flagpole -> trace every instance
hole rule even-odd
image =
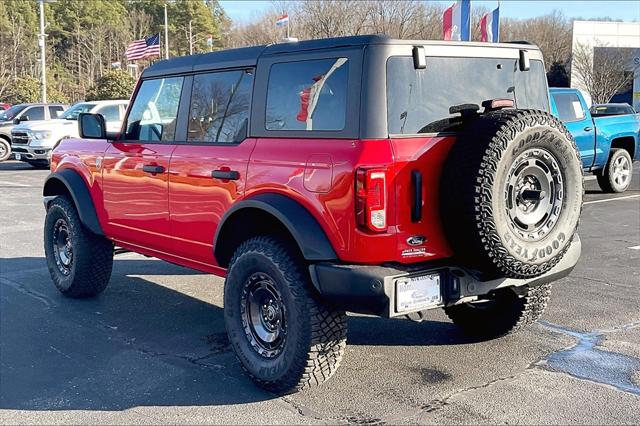
[[[287,22],[286,29],[287,39],[289,39],[290,35],[289,29],[289,25],[290,19],[289,21],[288,13],[283,10],[283,15],[286,14],[287,14]]]
[[[169,59],[169,54],[168,35],[168,25],[167,8],[167,4],[165,1],[164,8],[164,35],[165,59]]]

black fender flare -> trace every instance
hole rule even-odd
[[[223,216],[217,228],[214,240],[214,256],[219,263],[224,257],[223,253],[224,247],[219,237],[224,233],[225,225],[229,225],[234,214],[245,209],[258,209],[271,215],[284,225],[298,245],[304,258],[310,261],[324,261],[337,260],[337,256],[323,229],[309,211],[298,202],[286,196],[273,193],[263,193],[241,201],[233,205]]]
[[[71,169],[65,169],[60,171],[52,173],[46,179],[43,189],[43,195],[45,198],[45,207],[48,207],[47,197],[53,197],[65,194],[63,186],[71,196],[78,212],[81,223],[94,234],[104,236],[104,233],[98,219],[93,201],[84,179],[75,171]]]

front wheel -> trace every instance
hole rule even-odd
[[[113,259],[113,244],[105,238],[92,233],[83,226],[80,220],[75,206],[71,200],[63,196],[58,196],[51,203],[46,214],[44,234],[44,245],[47,264],[53,282],[60,292],[69,297],[77,298],[92,297],[104,291],[109,281],[112,269]]]
[[[346,346],[346,316],[344,312],[330,309],[314,298],[311,290],[309,277],[304,265],[285,244],[271,237],[255,237],[246,241],[237,249],[230,264],[224,290],[224,311],[225,323],[230,342],[244,369],[257,384],[272,392],[286,393],[321,384],[334,374],[339,365]]]
[[[488,339],[514,333],[526,326],[533,323],[541,317],[548,302],[551,290],[551,283],[536,287],[523,289],[519,291],[510,289],[502,289],[492,295],[489,299],[452,306],[445,308],[445,313],[464,333],[474,337]]]
[[[9,142],[4,139],[0,138],[0,162],[7,160],[8,160],[11,155],[12,150],[11,149]]]
[[[613,193],[620,193],[626,191],[629,187],[631,183],[633,162],[628,150],[617,148],[611,150],[610,157],[605,168],[600,172],[596,174],[597,180],[600,187],[604,192]]]

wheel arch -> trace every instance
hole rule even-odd
[[[323,261],[336,260],[337,256],[323,229],[309,211],[299,203],[288,197],[278,194],[264,193],[239,202],[226,212],[222,218],[216,232],[214,239],[214,257],[220,266],[227,267],[236,248],[246,239],[258,235],[281,235],[284,231],[287,237],[297,245],[303,258],[309,261]]]
[[[83,178],[76,172],[70,169],[67,169],[50,174],[46,180],[43,189],[43,195],[45,198],[45,207],[48,208],[48,197],[65,196],[70,197],[77,209],[80,220],[85,227],[93,233],[104,237],[104,233],[98,219],[95,207],[88,188]]]
[[[618,137],[612,140],[611,145],[611,149],[618,148],[623,149],[627,151],[632,159],[634,159],[636,154],[636,141],[633,136],[625,136],[623,137]]]

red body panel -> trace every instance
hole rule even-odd
[[[102,160],[103,184],[103,200],[107,221],[103,225],[104,233],[117,241],[127,242],[152,249],[162,250],[171,246],[169,227],[168,188],[168,174],[170,158],[175,146],[166,144],[111,143]],[[142,170],[145,165],[163,167],[165,171],[153,175]]]
[[[447,156],[455,138],[451,137],[426,137],[424,138],[398,138],[391,141],[395,159],[394,166],[394,177],[396,196],[397,252],[404,263],[449,257],[453,254],[447,242],[442,229],[440,213],[440,181],[443,167]],[[413,192],[411,185],[411,174],[414,169],[422,174],[422,219],[416,222],[412,222],[411,215],[411,208],[414,201]],[[426,236],[425,244],[418,246],[412,246],[407,243],[407,239],[412,236]],[[450,188],[453,192],[456,188]]]
[[[148,144],[71,140],[63,141],[54,154],[51,169],[72,167],[84,177],[90,189],[100,222],[107,237],[123,247],[197,269],[222,275],[226,272],[216,264],[212,250],[215,232],[223,215],[234,203],[261,193],[279,193],[296,200],[314,216],[326,234],[340,260],[349,263],[376,264],[392,261],[410,263],[447,257],[452,254],[441,229],[438,202],[441,170],[453,139],[449,136],[415,138],[364,140],[322,139],[247,139],[239,145],[177,145],[154,143]],[[370,232],[357,227],[355,211],[355,173],[358,168],[385,169],[387,186],[387,231],[379,233]],[[423,213],[420,222],[411,222],[411,172],[415,169],[421,171],[423,178]],[[240,179],[227,181],[211,178],[212,170],[234,170],[239,172]],[[407,243],[407,238],[417,235],[427,237],[418,254],[407,254],[406,249],[417,249]],[[151,174],[142,170],[143,165],[161,165],[167,170],[163,173]]]
[[[244,193],[248,162],[256,142],[256,139],[247,139],[238,145],[179,145],[173,152],[170,164],[169,189],[170,234],[173,239],[172,252],[182,257],[206,264],[217,265],[213,253],[213,243],[216,230],[223,215]],[[223,180],[212,178],[213,170],[237,171],[241,177],[237,180]]]

